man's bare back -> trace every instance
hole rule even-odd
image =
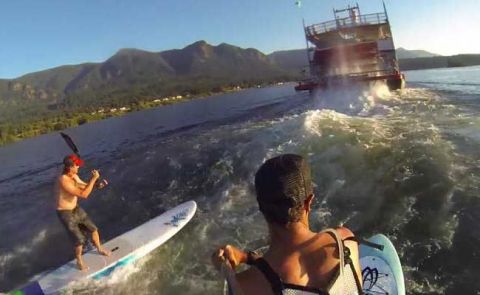
[[[285,282],[299,285],[315,287],[321,289],[326,290],[328,286],[334,279],[334,277],[338,270],[338,251],[335,241],[328,233],[312,233],[305,235],[305,239],[295,245],[291,245],[288,240],[270,246],[270,250],[266,253],[264,257],[275,271],[281,275]],[[236,275],[237,280],[245,294],[263,294],[268,295],[273,294],[268,281],[257,268],[253,267]],[[345,243],[349,249],[357,271],[357,276],[361,277],[358,253],[358,245],[352,241],[346,241]],[[353,233],[346,228],[339,228],[337,230],[342,239],[353,237]]]

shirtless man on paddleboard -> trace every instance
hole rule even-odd
[[[89,268],[84,264],[82,257],[83,247],[87,241],[86,230],[91,234],[91,238],[99,253],[106,256],[110,256],[110,252],[102,247],[97,227],[90,219],[86,212],[78,205],[78,198],[87,199],[92,191],[101,174],[96,170],[92,170],[92,177],[87,184],[78,177],[78,170],[85,163],[77,155],[73,154],[63,159],[64,168],[63,172],[57,179],[55,192],[57,207],[57,214],[75,244],[75,255],[78,267],[81,271],[85,271]],[[103,188],[108,182],[102,181],[96,187]]]

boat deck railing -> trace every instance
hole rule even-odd
[[[347,73],[342,75],[328,76],[324,76],[324,78],[329,79],[334,78],[332,79],[339,78],[347,78],[360,79],[363,77],[378,77],[393,74],[398,71],[394,69],[386,69],[382,70],[369,71],[361,72],[355,72]]]
[[[350,28],[358,26],[381,24],[389,22],[387,16],[385,13],[374,13],[372,14],[368,14],[356,16],[355,18],[350,17],[340,18],[334,20],[312,25],[305,27],[306,35],[310,37],[330,31],[332,31],[344,28]]]
[[[326,75],[321,77],[321,79],[326,79],[324,80],[333,79],[352,78],[373,77],[383,76],[386,75],[393,74],[399,70],[397,70],[393,68],[391,69],[385,69],[368,71],[356,72],[351,72],[343,74],[333,75]]]
[[[392,73],[394,71],[391,69],[386,69],[382,70],[376,70],[372,71],[356,72],[348,73],[348,75],[346,76],[353,77],[362,77],[364,76],[371,77],[384,75],[388,73]]]

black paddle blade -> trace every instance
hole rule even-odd
[[[60,134],[67,144],[77,156],[79,156],[79,152],[78,149],[73,141],[70,136],[62,132],[60,132]]]

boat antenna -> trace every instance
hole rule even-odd
[[[309,49],[310,51],[309,44],[307,36],[307,29],[305,25],[305,21],[303,17],[302,20],[304,30],[306,45],[307,50],[306,51],[307,55],[307,59],[309,63],[309,68],[310,66],[310,62],[311,64]]]
[[[387,23],[389,23],[389,20],[385,4],[386,3],[382,0],[384,11],[386,18]]]

